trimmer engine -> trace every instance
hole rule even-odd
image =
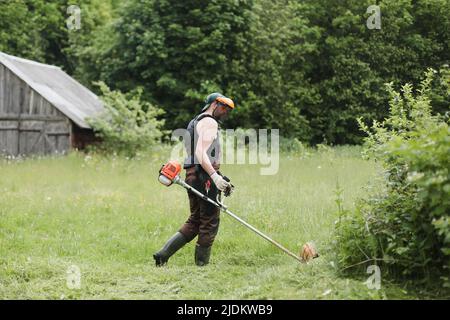
[[[173,184],[177,178],[181,170],[181,165],[176,161],[169,161],[168,163],[164,164],[161,168],[159,172],[159,179],[158,177],[159,182],[166,186],[169,186]]]

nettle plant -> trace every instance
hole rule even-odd
[[[368,135],[365,139],[365,155],[381,163],[385,172],[376,191],[372,193],[368,199],[360,199],[355,212],[344,211],[340,210],[340,218],[337,224],[338,261],[344,266],[357,265],[363,260],[370,262],[376,261],[386,265],[393,275],[411,277],[428,281],[435,277],[449,288],[450,238],[450,156],[450,130],[446,116],[432,114],[430,91],[435,72],[430,68],[415,95],[410,84],[403,85],[401,92],[394,91],[392,84],[387,85],[390,98],[389,116],[382,122],[374,121],[370,128],[359,119],[359,126]]]
[[[142,90],[138,89],[135,93],[125,94],[119,91],[111,91],[106,84],[102,82],[94,83],[100,87],[102,94],[101,98],[103,101],[106,112],[99,117],[88,119],[89,123],[94,129],[96,135],[101,139],[101,143],[96,147],[103,151],[121,154],[131,157],[135,156],[138,152],[148,150],[159,142],[164,133],[162,129],[164,123],[163,120],[158,120],[158,116],[162,115],[164,111],[147,102],[141,101]]]

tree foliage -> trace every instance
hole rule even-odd
[[[146,102],[141,102],[142,89],[140,88],[135,92],[128,94],[124,94],[118,91],[113,91],[103,82],[95,83],[100,87],[102,94],[102,98],[106,110],[102,115],[94,118],[88,119],[89,124],[94,128],[97,136],[101,138],[102,143],[97,146],[100,150],[110,153],[114,152],[124,154],[130,157],[134,157],[140,151],[150,150],[152,146],[159,142],[163,134],[162,128],[164,121],[156,119],[164,112],[162,110]]]
[[[127,92],[139,86],[144,89],[142,99],[163,107],[167,130],[182,127],[201,109],[204,96],[213,91],[220,91],[234,99],[237,107],[226,124],[230,127],[280,128],[282,136],[296,138],[304,142],[341,144],[360,143],[362,138],[356,119],[361,116],[366,123],[376,119],[381,121],[387,114],[388,95],[383,84],[391,81],[395,86],[404,83],[419,84],[421,75],[429,66],[439,71],[450,62],[450,2],[446,0],[382,0],[377,2],[381,11],[381,29],[368,29],[366,22],[370,15],[366,9],[375,3],[370,0],[207,0],[132,0],[125,2],[114,0],[81,0],[76,3],[82,9],[82,30],[70,32],[65,25],[69,0],[13,0],[0,2],[0,50],[13,54],[61,66],[89,87],[97,91],[92,82],[102,80],[114,89]],[[444,74],[438,74],[430,92],[434,113],[444,113],[450,101],[449,94],[441,84]]]
[[[61,67],[72,75],[81,65],[80,58],[85,58],[82,54],[84,48],[90,43],[89,39],[94,31],[112,19],[113,8],[118,6],[115,0],[81,0],[77,1],[65,0],[1,0],[0,5],[0,51],[45,63],[53,64]],[[67,11],[70,5],[77,5],[81,10],[81,30],[69,30],[66,23],[70,15]],[[91,78],[81,77],[88,82],[96,80],[97,75],[91,74]],[[82,65],[87,64],[87,59],[83,59]]]

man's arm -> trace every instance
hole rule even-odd
[[[208,173],[216,186],[220,191],[224,191],[230,186],[229,182],[225,181],[222,176],[217,173],[213,167],[209,159],[207,152],[214,140],[217,136],[218,132],[218,126],[217,122],[212,119],[208,117],[203,119],[198,123],[196,127],[198,136],[197,145],[195,152],[195,155],[203,169]]]
[[[207,153],[208,150],[217,136],[218,128],[217,122],[210,118],[206,117],[199,122],[196,127],[198,137],[195,155],[203,169],[209,174],[207,175],[212,175],[215,171],[211,163]]]

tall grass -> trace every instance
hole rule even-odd
[[[279,174],[272,176],[261,176],[257,165],[224,165],[223,170],[236,186],[236,192],[226,201],[232,211],[296,253],[305,241],[314,240],[321,254],[320,258],[307,265],[300,264],[222,213],[220,230],[212,251],[211,264],[201,269],[194,265],[194,241],[177,253],[165,268],[155,268],[151,257],[188,217],[188,201],[185,190],[177,186],[167,188],[157,183],[157,172],[169,153],[159,152],[141,159],[111,158],[73,153],[66,157],[30,159],[20,161],[0,160],[0,298],[91,299],[266,299],[355,298],[416,297],[395,286],[384,283],[380,291],[369,290],[364,283],[366,275],[359,279],[339,278],[335,270],[331,248],[334,221],[336,220],[335,191],[337,181],[343,190],[342,197],[345,208],[352,208],[354,199],[364,194],[363,186],[372,178],[376,171],[373,163],[361,159],[355,148],[323,148],[318,151],[311,151],[308,156],[286,155],[281,158]],[[67,267],[77,265],[81,271],[81,289],[69,289],[66,284]]]

